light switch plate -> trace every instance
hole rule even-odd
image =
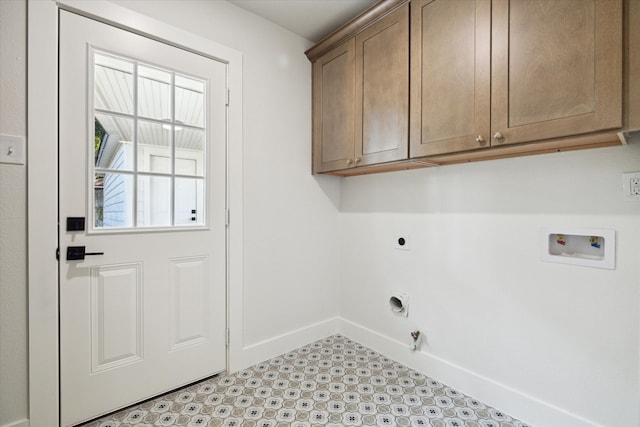
[[[25,137],[0,134],[0,163],[23,165],[25,164]]]

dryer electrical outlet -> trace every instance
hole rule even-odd
[[[397,249],[408,251],[410,250],[410,238],[409,234],[395,234],[394,248]]]
[[[640,172],[631,172],[627,173],[623,173],[623,201],[640,201]]]

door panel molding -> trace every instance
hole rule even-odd
[[[91,287],[91,311],[92,373],[98,372],[137,362],[143,358],[142,291],[142,263],[136,263],[94,267],[90,267]],[[110,304],[120,304],[119,316],[109,316],[105,308]]]
[[[170,260],[170,286],[173,299],[170,312],[171,326],[171,351],[179,350],[185,347],[198,344],[207,341],[209,335],[208,326],[209,313],[212,308],[209,303],[209,294],[206,286],[208,266],[208,256],[199,256]]]

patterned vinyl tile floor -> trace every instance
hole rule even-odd
[[[231,375],[214,377],[86,424],[90,427],[143,426],[301,427],[322,426],[420,426],[445,427],[528,427],[524,423],[504,413],[384,356],[340,335],[334,335]]]

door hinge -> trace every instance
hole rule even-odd
[[[230,89],[227,89],[226,93],[226,97],[225,104],[227,106],[229,106],[230,102]]]
[[[230,343],[230,329],[227,328],[225,334],[225,344],[228,346]]]
[[[56,248],[56,260],[58,260],[59,262],[60,258],[60,249],[58,248]]]
[[[229,227],[230,223],[230,210],[228,209],[226,209],[225,216],[225,226],[228,227]]]

